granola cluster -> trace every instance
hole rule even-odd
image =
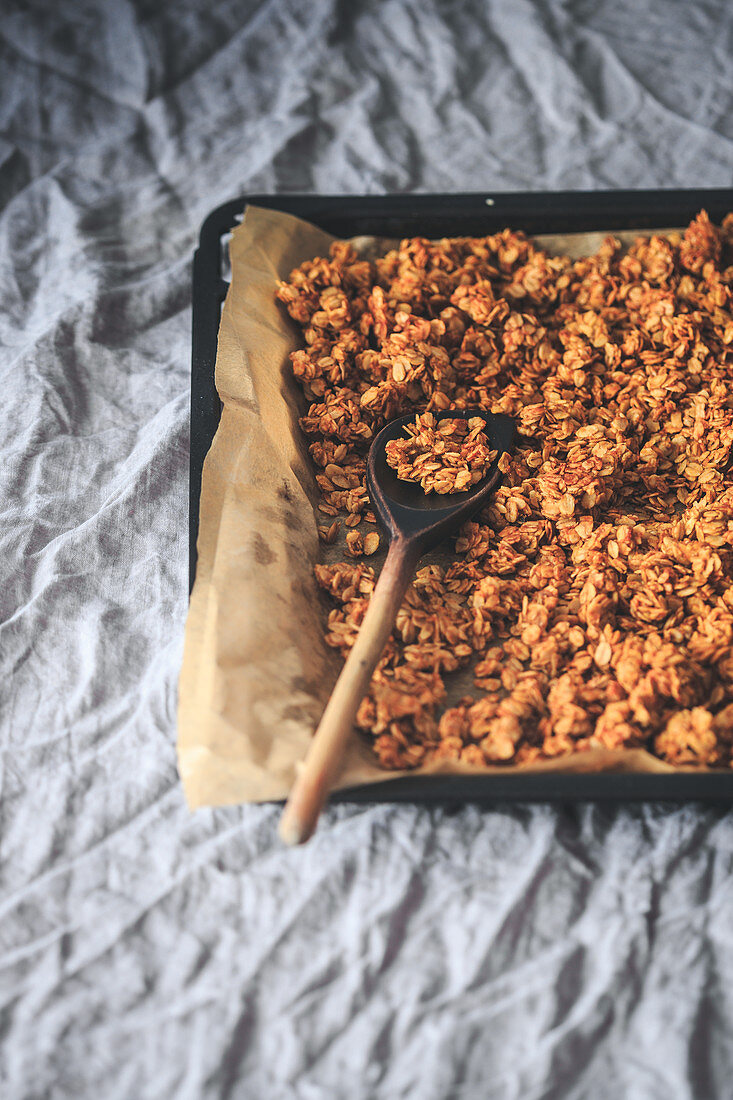
[[[386,461],[397,473],[399,479],[419,483],[425,493],[450,494],[467,490],[482,480],[498,452],[491,450],[486,431],[486,422],[480,417],[461,418],[447,417],[436,418],[432,412],[426,412],[415,417],[415,422],[406,424],[406,437],[399,437],[387,443],[385,449]]]
[[[729,474],[733,442],[733,214],[716,228],[703,211],[683,234],[638,238],[627,251],[611,236],[594,255],[578,260],[550,255],[520,233],[507,230],[485,238],[409,239],[373,262],[360,258],[347,242],[334,243],[329,257],[304,263],[277,292],[303,331],[306,345],[291,360],[310,407],[301,422],[316,466],[328,523],[344,515],[355,558],[376,535],[365,489],[365,457],[370,441],[385,423],[400,414],[476,408],[515,416],[520,438],[513,457],[502,456],[503,484],[482,514],[459,532],[452,564],[424,566],[410,588],[358,719],[384,767],[411,767],[436,757],[458,758],[474,764],[517,763],[589,749],[643,746],[672,764],[731,766],[733,735],[733,493]],[[357,635],[376,577],[362,560],[317,567],[318,580],[333,601],[327,640],[345,656]],[[476,690],[453,706],[445,704],[451,673],[470,664]]]

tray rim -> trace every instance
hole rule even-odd
[[[229,286],[222,272],[222,239],[238,222],[247,205],[263,206],[304,218],[339,236],[367,233],[384,236],[417,235],[419,225],[446,226],[439,233],[423,232],[425,236],[468,235],[492,232],[507,225],[533,233],[628,229],[650,230],[683,223],[704,207],[715,221],[733,209],[733,188],[621,191],[406,193],[386,195],[322,195],[294,193],[244,195],[213,208],[202,224],[192,266],[192,357],[191,368],[189,522],[189,591],[195,578],[199,501],[203,463],[219,422],[221,407],[214,383],[214,366],[221,307]],[[525,773],[507,770],[506,774],[400,777],[332,792],[331,802],[389,802],[468,803],[589,802],[730,803],[733,799],[733,769],[729,772],[640,773],[619,771],[596,773]],[[348,230],[345,226],[356,219],[361,228]]]

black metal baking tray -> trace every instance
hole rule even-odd
[[[191,587],[195,576],[200,489],[203,463],[219,422],[221,406],[213,381],[221,307],[228,288],[227,237],[250,204],[276,209],[310,221],[335,236],[375,235],[384,237],[485,235],[507,227],[535,234],[632,229],[644,231],[686,224],[704,207],[713,221],[719,221],[733,209],[733,189],[693,189],[681,190],[530,193],[403,194],[383,196],[255,195],[239,198],[217,208],[205,219],[193,263],[193,290],[189,537]],[[507,773],[469,776],[406,777],[336,793],[336,800],[357,802],[406,801],[462,803],[467,802],[697,801],[730,802],[733,798],[733,772],[656,774],[610,772],[586,774],[528,774],[507,769]]]

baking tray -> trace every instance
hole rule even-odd
[[[403,194],[383,196],[255,195],[238,198],[214,209],[203,224],[193,266],[189,550],[189,578],[191,588],[195,577],[200,489],[203,464],[219,422],[221,407],[213,379],[221,308],[228,289],[228,235],[241,219],[248,203],[289,213],[313,223],[337,237],[368,235],[385,237],[486,235],[507,227],[533,234],[544,234],[631,229],[645,231],[687,224],[703,207],[716,222],[733,209],[733,189],[528,193]],[[333,800],[355,802],[404,801],[452,803],[630,801],[692,802],[697,801],[730,803],[733,799],[733,768],[730,772],[657,774],[611,772],[586,774],[526,774],[518,771],[487,775],[405,777],[335,793]]]

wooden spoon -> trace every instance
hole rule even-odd
[[[418,484],[399,480],[386,460],[385,444],[404,433],[405,426],[414,420],[414,412],[390,422],[374,439],[367,458],[367,487],[375,511],[389,538],[388,554],[369,603],[361,628],[339,677],[290,794],[280,821],[279,834],[287,844],[304,843],[313,833],[319,815],[341,762],[345,743],[351,733],[356,714],[392,630],[399,609],[420,557],[480,509],[501,479],[497,459],[513,446],[516,425],[509,416],[472,409],[434,413],[435,419],[480,417],[485,420],[491,449],[499,452],[484,478],[466,491],[448,495],[426,494]]]

